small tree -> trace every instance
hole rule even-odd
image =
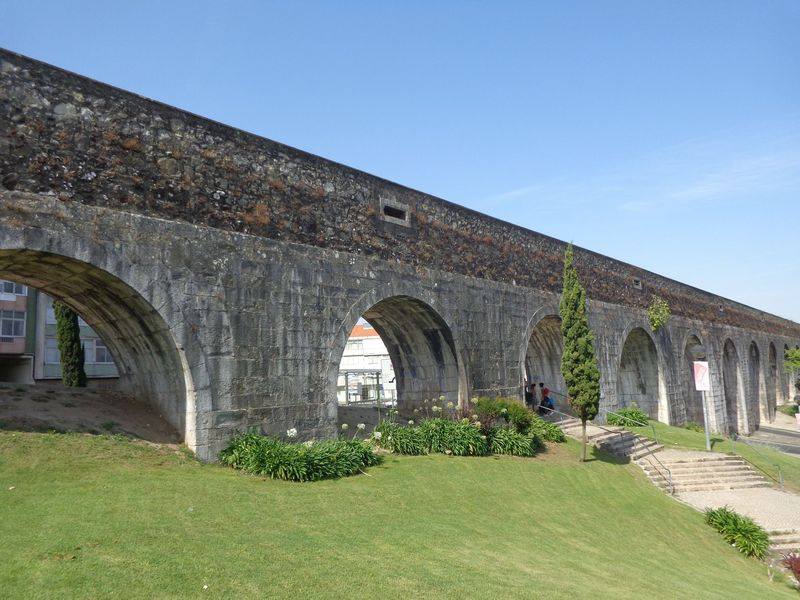
[[[565,254],[562,297],[560,304],[561,325],[564,342],[561,368],[567,388],[570,405],[582,422],[582,441],[581,462],[586,461],[586,422],[594,418],[598,413],[600,394],[600,375],[594,349],[594,337],[589,327],[586,306],[586,293],[579,280],[574,264],[574,252],[570,243]]]
[[[671,311],[667,302],[658,296],[653,296],[652,301],[648,309],[648,316],[651,327],[654,332],[656,332],[666,325],[671,315]]]
[[[798,394],[800,394],[800,382],[796,378],[797,373],[800,372],[800,349],[794,348],[786,348],[784,355],[784,364],[790,375],[790,379],[793,383]]]
[[[57,344],[60,355],[62,378],[64,385],[71,387],[86,387],[86,376],[84,368],[85,354],[80,338],[80,330],[77,314],[65,305],[59,302],[54,302],[54,310],[56,318],[56,330]]]

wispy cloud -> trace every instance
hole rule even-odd
[[[726,132],[713,136],[691,138],[664,148],[626,164],[616,165],[601,174],[580,179],[552,179],[502,192],[484,199],[481,204],[494,206],[532,199],[567,207],[590,203],[603,202],[611,209],[629,212],[659,211],[683,208],[694,203],[731,200],[744,197],[752,199],[754,195],[800,191],[800,128],[796,125],[800,120],[793,119],[780,128],[782,133],[770,136],[766,133],[747,135],[737,132]]]

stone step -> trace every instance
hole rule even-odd
[[[685,479],[672,477],[672,481],[674,485],[681,485],[685,486],[700,485],[725,484],[734,486],[743,483],[767,483],[764,479],[755,475],[746,476],[731,478],[718,478],[714,477]],[[668,481],[665,474],[651,475],[649,477],[652,482],[656,484]]]
[[[675,471],[695,471],[718,470],[722,471],[733,470],[744,468],[750,469],[751,467],[744,461],[727,461],[719,463],[710,463],[706,462],[698,463],[676,463],[669,461],[663,461],[665,465],[667,465]]]
[[[615,443],[600,444],[599,447],[606,451],[617,454],[623,454],[627,455],[639,452],[644,449],[651,448],[659,445],[654,442],[646,440],[633,439]]]
[[[673,492],[678,493],[705,491],[709,491],[758,488],[765,487],[770,487],[770,483],[763,481],[757,482],[745,483],[745,482],[734,484],[720,484],[684,485],[677,483],[673,484]],[[659,487],[666,489],[667,485],[665,481],[663,484],[655,484]]]
[[[746,467],[741,467],[733,469],[692,469],[686,470],[682,469],[678,470],[665,465],[665,468],[669,470],[674,477],[692,477],[715,476],[735,476],[751,474],[757,474],[756,471]],[[665,469],[659,465],[653,466],[649,465],[641,465],[646,474]]]
[[[638,460],[655,453],[662,449],[664,447],[659,444],[653,444],[655,445],[645,447],[644,449],[638,450],[630,455],[631,460]]]
[[[798,544],[798,547],[800,547],[800,532],[792,532],[788,533],[784,533],[775,535],[770,534],[770,544]]]
[[[738,462],[744,462],[742,458],[738,456],[712,456],[714,457],[702,458],[695,457],[688,459],[665,459],[665,464],[683,465],[715,463]]]
[[[796,543],[770,544],[769,548],[773,552],[784,554],[794,552],[800,551],[800,542]]]

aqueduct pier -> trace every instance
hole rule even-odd
[[[561,347],[557,306],[565,243],[356,170],[6,51],[0,53],[0,276],[37,287],[73,306],[105,340],[115,356],[123,384],[158,408],[202,459],[212,459],[233,433],[253,426],[277,435],[294,426],[303,437],[334,436],[336,428],[336,375],[348,334],[361,316],[369,320],[383,337],[394,364],[401,410],[408,411],[425,398],[443,395],[454,402],[483,394],[520,395],[525,376],[545,380],[552,389],[563,390],[559,369]],[[691,386],[690,363],[697,358],[709,359],[713,391],[706,397],[711,429],[750,432],[774,416],[775,405],[790,397],[790,381],[782,360],[785,348],[800,345],[800,325],[578,247],[575,260],[590,299],[589,310],[602,376],[601,415],[634,402],[658,420],[674,424],[703,420],[703,405]],[[653,333],[645,313],[653,294],[665,298],[674,313],[667,326]]]

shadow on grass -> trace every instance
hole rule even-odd
[[[597,461],[620,465],[629,464],[631,461],[629,457],[623,457],[616,455],[610,453],[595,446],[590,446],[590,457],[587,457],[587,462],[592,462]]]

